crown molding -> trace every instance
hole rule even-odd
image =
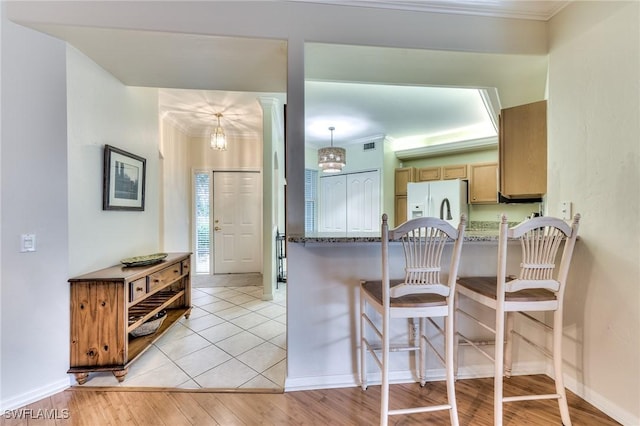
[[[396,151],[395,154],[398,159],[404,160],[428,157],[432,157],[457,153],[476,151],[496,148],[498,144],[498,137],[485,138],[448,143],[404,150]]]

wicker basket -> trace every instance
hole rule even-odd
[[[165,320],[166,316],[166,311],[161,311],[149,320],[144,323],[129,333],[134,337],[138,337],[148,335],[156,332]]]

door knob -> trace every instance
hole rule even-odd
[[[214,229],[216,231],[218,231],[222,229],[221,227],[215,226]]]

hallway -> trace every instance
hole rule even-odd
[[[90,374],[88,381],[82,387],[96,386],[177,388],[186,389],[261,389],[280,392],[284,386],[286,359],[286,284],[280,283],[272,301],[262,301],[261,274],[244,276],[229,276],[217,277],[213,283],[204,281],[198,276],[193,276],[192,301],[193,308],[189,319],[183,318],[158,340],[137,360],[133,362],[123,383],[119,383],[110,372]]]

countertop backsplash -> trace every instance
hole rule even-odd
[[[496,233],[499,228],[499,222],[495,221],[470,221],[467,226],[467,230],[472,231],[491,231],[495,229]],[[512,222],[508,221],[509,227],[515,226],[521,222]]]

